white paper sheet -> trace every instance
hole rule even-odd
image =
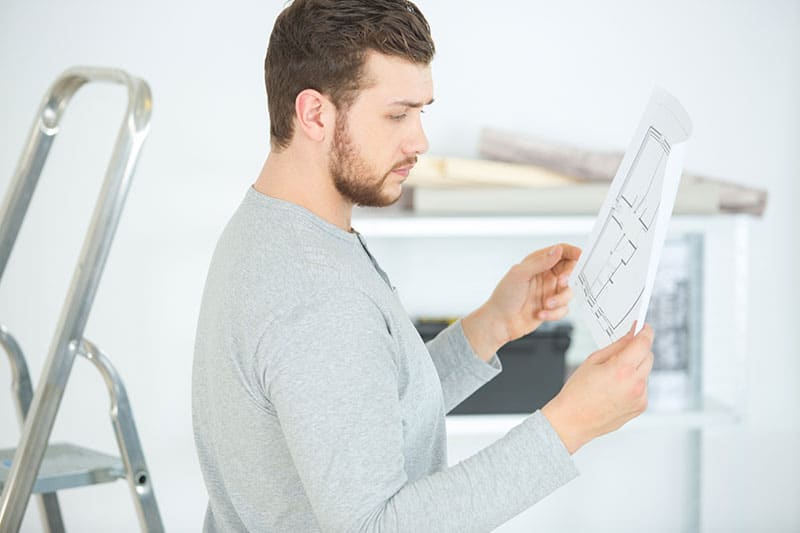
[[[636,320],[638,331],[643,327],[658,264],[680,179],[686,145],[691,133],[692,125],[687,113],[676,99],[660,88],[655,88],[634,136],[617,171],[596,221],[590,238],[572,275],[571,284],[582,307],[593,337],[598,346],[605,346],[625,335]]]

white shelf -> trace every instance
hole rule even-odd
[[[710,427],[735,424],[739,421],[740,417],[733,408],[708,398],[701,409],[697,409],[682,411],[647,411],[621,428],[622,430],[675,428],[680,429],[705,429]],[[492,435],[501,436],[524,421],[528,415],[516,414],[509,415],[450,415],[446,417],[446,428],[449,436],[469,436]]]
[[[618,430],[627,436],[676,439],[678,456],[684,457],[688,478],[685,492],[689,507],[686,523],[690,530],[703,532],[704,496],[710,489],[705,474],[716,465],[704,462],[713,451],[703,433],[715,428],[733,429],[742,422],[746,391],[749,239],[750,215],[743,214],[673,215],[667,236],[680,240],[689,235],[701,237],[702,313],[700,322],[699,356],[690,370],[691,390],[704,396],[701,408],[668,411],[651,400],[650,409]],[[367,210],[354,212],[353,226],[368,238],[394,268],[406,290],[413,291],[412,304],[420,309],[446,309],[432,296],[441,285],[458,288],[447,306],[465,310],[491,287],[484,274],[492,272],[502,275],[503,263],[514,260],[535,246],[544,246],[560,240],[582,246],[592,230],[596,217],[584,215],[437,215],[419,215],[409,211],[387,209],[379,212]],[[451,458],[468,458],[489,442],[499,439],[530,415],[453,415],[445,419],[450,442]],[[579,351],[588,353],[594,346],[588,344]],[[533,526],[526,522],[520,531],[532,530]],[[444,280],[451,272],[455,280]]]
[[[548,216],[529,215],[521,216],[486,215],[443,216],[416,215],[412,212],[388,210],[385,214],[372,211],[354,212],[353,227],[368,237],[427,237],[472,236],[559,235],[589,235],[595,221],[595,216],[578,215]],[[731,219],[745,220],[747,215],[717,214],[719,215],[692,215],[674,216],[670,223],[670,232],[705,231],[718,224],[730,223]]]
[[[557,232],[567,234],[585,234],[590,232],[594,221],[594,217],[570,217],[494,216],[417,216],[410,215],[393,217],[365,217],[355,219],[353,225],[360,232],[368,236],[395,237],[426,236],[479,236],[512,235],[550,234]]]

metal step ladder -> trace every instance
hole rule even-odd
[[[12,533],[19,530],[31,493],[39,494],[45,529],[53,533],[65,531],[56,493],[64,489],[126,479],[132,494],[142,531],[163,532],[163,527],[125,389],[118,374],[104,354],[83,336],[85,327],[130,184],[138,156],[148,132],[152,103],[150,89],[146,82],[117,69],[76,67],[64,72],[53,84],[43,98],[14,177],[0,209],[0,275],[1,279],[65,109],[76,92],[88,82],[109,82],[124,85],[128,93],[127,109],[104,180],[40,380],[34,395],[22,349],[4,325],[0,325],[0,343],[9,357],[12,369],[12,383],[19,417],[23,427],[18,448],[0,451],[0,485],[3,489],[0,504],[0,533]],[[104,378],[111,401],[110,414],[121,456],[117,457],[66,443],[47,445],[74,360],[79,355],[91,361]]]

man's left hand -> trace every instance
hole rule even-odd
[[[501,280],[488,300],[477,310],[461,320],[465,333],[473,348],[482,359],[487,360],[504,344],[530,333],[545,321],[561,320],[568,313],[568,304],[572,297],[572,291],[568,285],[569,277],[581,254],[581,249],[565,243],[533,252],[521,262],[513,266]]]

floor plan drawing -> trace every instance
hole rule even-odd
[[[573,274],[578,296],[584,302],[593,336],[598,345],[603,346],[623,336],[635,321],[642,327],[658,262],[680,177],[684,147],[692,125],[678,102],[663,91],[656,89],[636,134],[619,168],[597,220],[589,242]]]

